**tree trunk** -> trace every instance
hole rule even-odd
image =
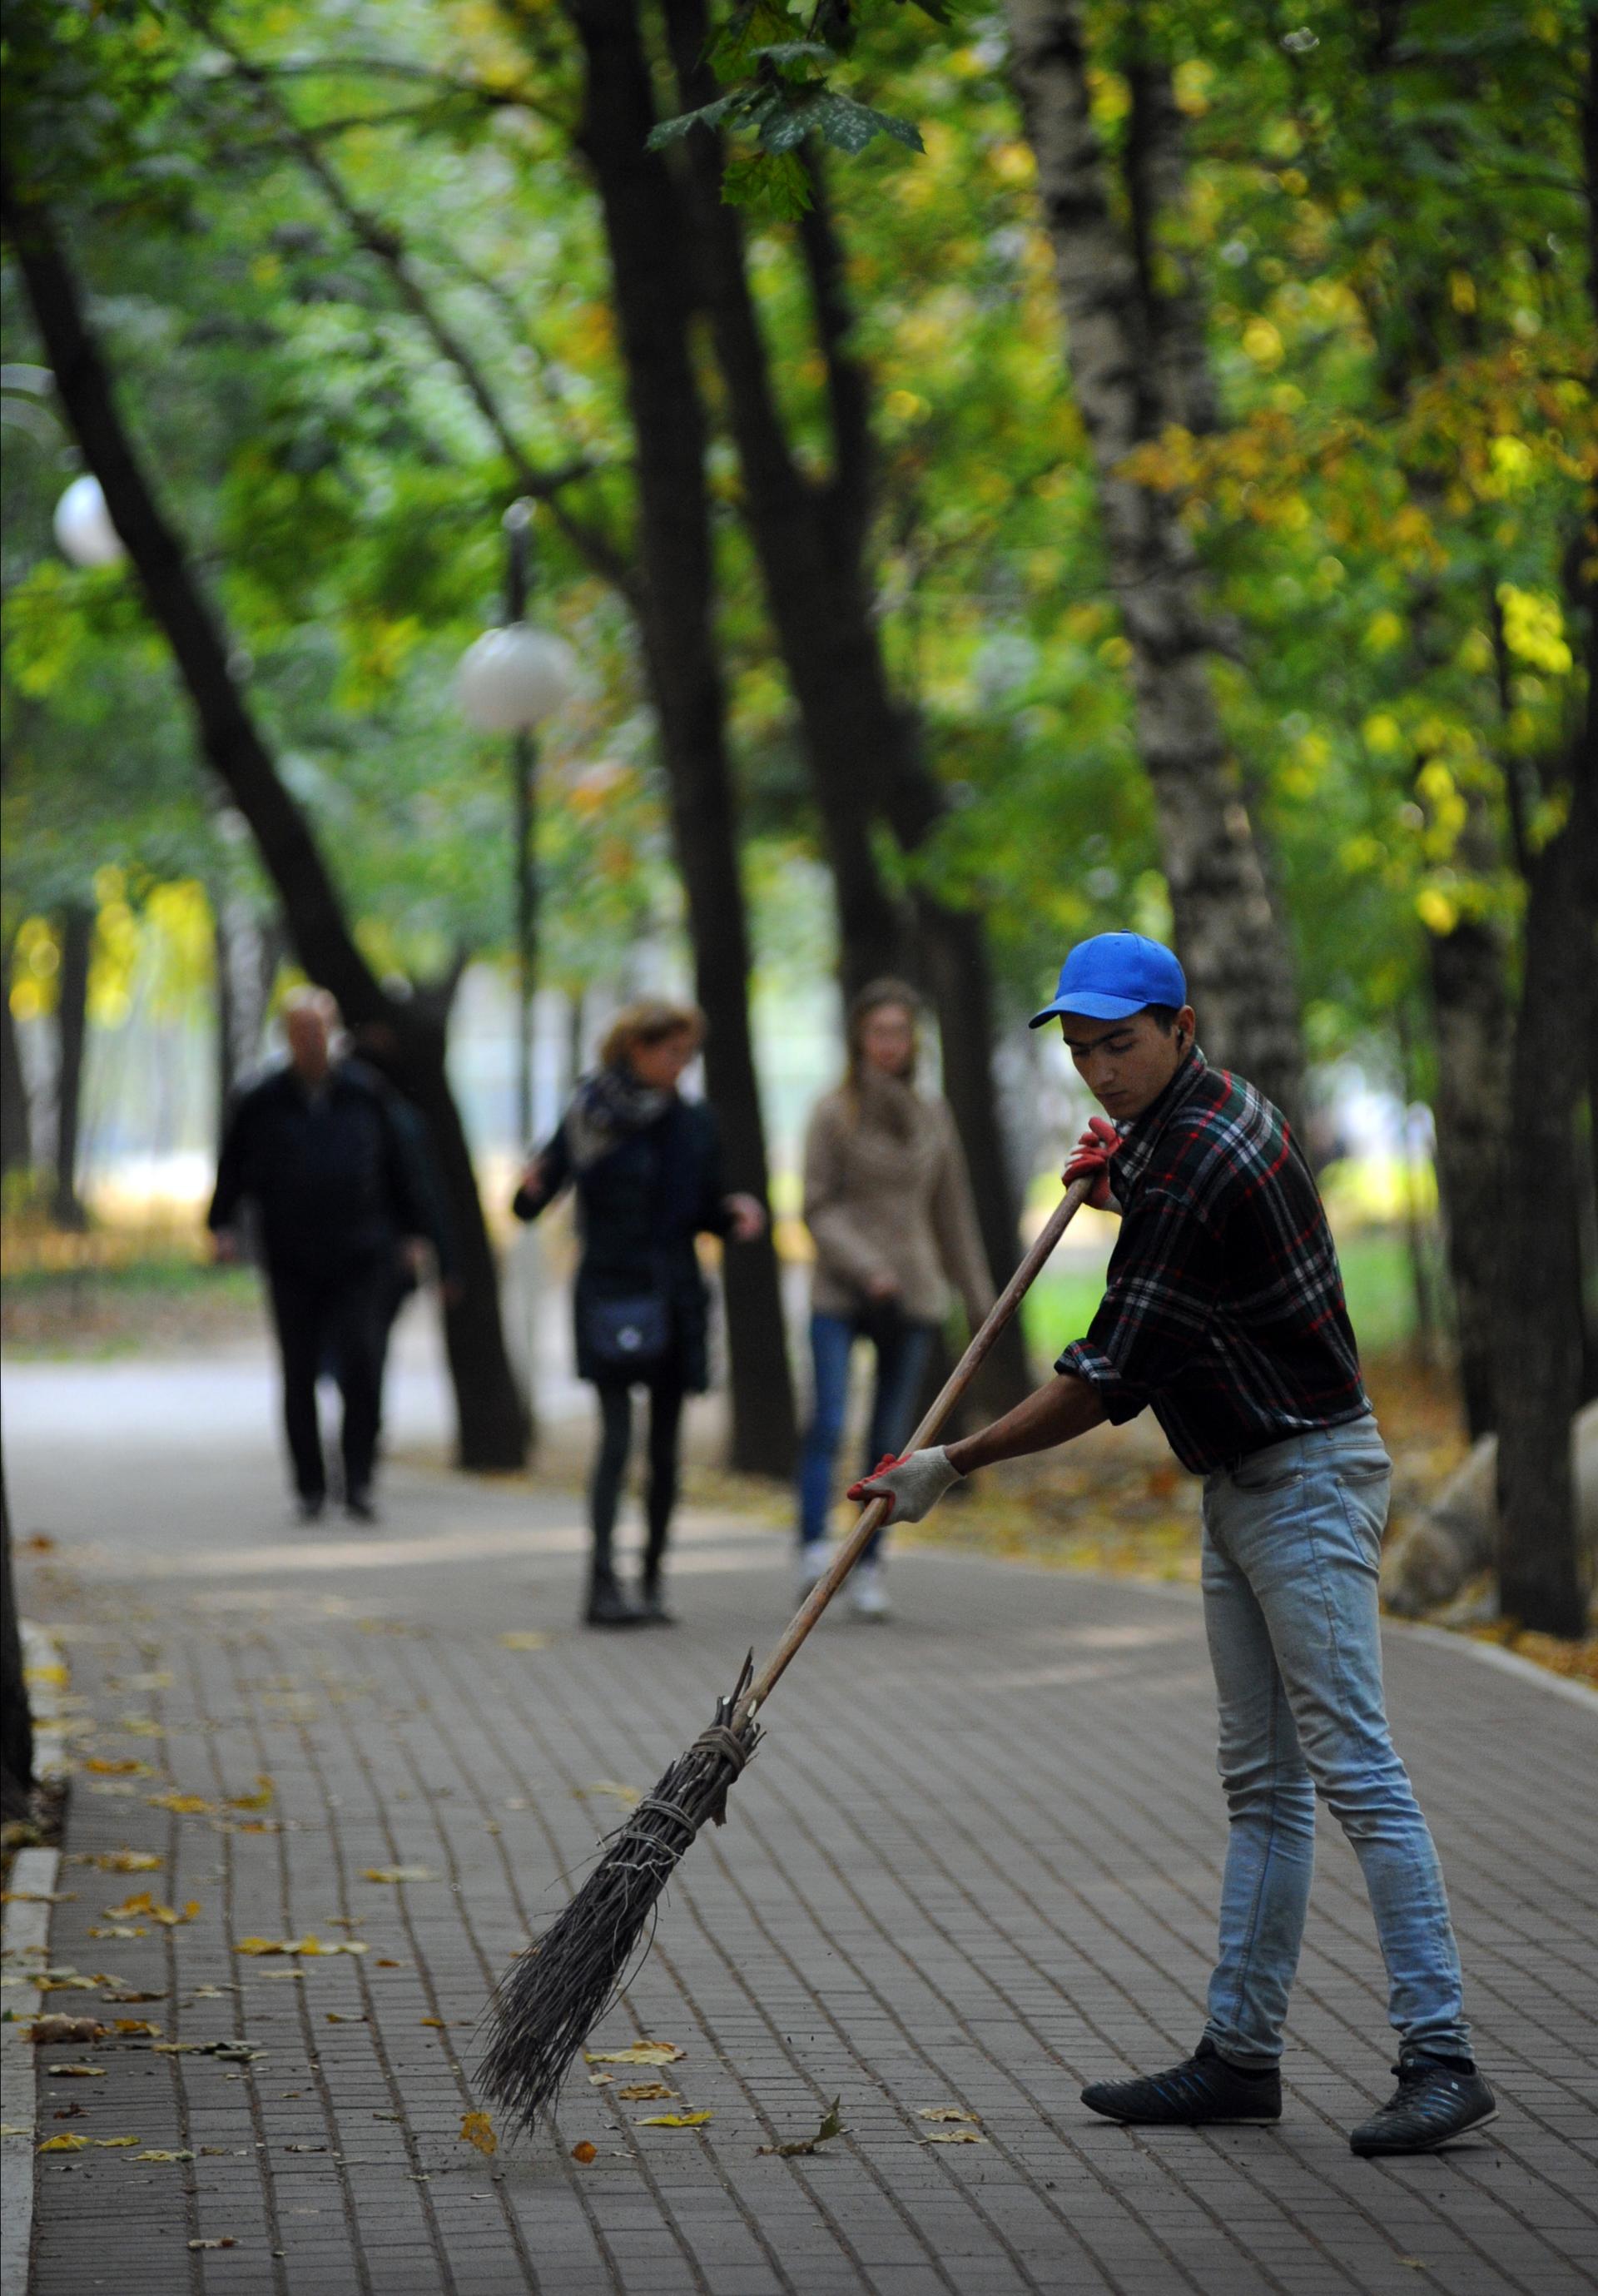
[[[837,900],[842,982],[848,994],[886,970],[906,969],[926,984],[938,1013],[949,1096],[971,1168],[993,1275],[1002,1284],[1020,1259],[1017,1208],[998,1117],[985,934],[979,916],[956,913],[928,894],[918,897],[910,935],[878,868],[873,847],[873,821],[884,816],[906,854],[920,849],[946,809],[944,792],[922,756],[920,718],[892,693],[873,611],[866,549],[872,479],[869,378],[846,348],[850,320],[843,267],[817,163],[811,163],[815,202],[800,237],[829,383],[834,464],[830,482],[815,484],[796,463],[783,423],[748,275],[742,221],[720,196],[723,153],[717,139],[697,131],[685,146],[695,251],[743,482],[745,513],[794,701]],[[702,0],[664,0],[682,102],[696,105],[713,93],[703,62],[709,23]],[[1012,1322],[987,1359],[987,1392],[996,1406],[1016,1401],[1030,1384],[1021,1326]]]
[[[60,965],[57,979],[57,1013],[56,1124],[52,1217],[58,1226],[80,1231],[87,1223],[77,1187],[84,1072],[86,1049],[88,981],[95,923],[95,911],[82,903],[69,903],[59,912]]]
[[[1587,1629],[1589,1589],[1578,1529],[1568,1430],[1583,1395],[1586,1343],[1579,1272],[1584,1166],[1577,1130],[1589,1081],[1589,1056],[1598,1017],[1598,585],[1594,581],[1590,523],[1569,537],[1564,562],[1567,619],[1580,637],[1587,685],[1582,721],[1572,735],[1565,780],[1569,805],[1564,826],[1529,862],[1522,984],[1511,1072],[1513,1176],[1501,1197],[1497,1377],[1499,1539],[1498,1574],[1501,1611],[1531,1628],[1575,1638]],[[1588,243],[1589,317],[1598,322],[1598,7],[1588,6],[1583,95],[1583,154]]]
[[[1586,1631],[1588,1590],[1578,1539],[1569,1431],[1581,1399],[1585,1334],[1570,1261],[1578,1225],[1578,1112],[1586,1090],[1584,1031],[1598,972],[1598,762],[1583,766],[1567,827],[1536,858],[1528,886],[1523,984],[1512,1059],[1513,1177],[1493,1207],[1500,1258],[1496,1300],[1499,1536],[1498,1576],[1502,1611],[1527,1628],[1573,1638]]]
[[[568,0],[587,63],[587,88],[578,144],[594,175],[604,219],[637,455],[642,637],[667,775],[675,847],[687,895],[698,997],[710,1022],[705,1053],[708,1088],[722,1125],[728,1185],[768,1199],[766,1152],[748,1014],[749,946],[725,735],[725,702],[713,621],[713,558],[705,467],[705,416],[692,360],[686,225],[668,169],[644,144],[655,118],[648,67],[632,0]],[[724,1258],[735,1467],[784,1477],[794,1464],[796,1423],[775,1250],[768,1232],[756,1243],[730,1246]]]
[[[387,998],[358,948],[308,823],[283,780],[232,674],[225,636],[153,496],[116,406],[108,373],[84,318],[78,289],[43,202],[20,195],[8,169],[4,178],[4,221],[66,413],[145,593],[151,613],[168,638],[196,716],[206,757],[250,828],[282,903],[286,924],[306,972],[333,993],[350,1022],[385,1018],[394,1029],[405,1062],[415,1061],[414,1097],[429,1111],[441,1168],[454,1173],[462,1295],[449,1317],[462,1466],[484,1472],[512,1469],[525,1459],[524,1414],[504,1343],[496,1272],[476,1188],[459,1185],[464,1139],[444,1074],[442,1056],[413,1004]]]
[[[31,1170],[33,1157],[31,1115],[14,1014],[11,1006],[12,974],[12,947],[8,944],[0,955],[0,1176]]]
[[[1015,83],[1037,162],[1046,226],[1053,242],[1076,398],[1094,451],[1105,545],[1133,663],[1135,715],[1141,751],[1153,791],[1176,937],[1208,1054],[1246,1074],[1303,1129],[1303,1058],[1291,942],[1272,903],[1269,882],[1209,674],[1215,636],[1206,621],[1197,555],[1171,497],[1122,474],[1125,460],[1173,423],[1196,431],[1210,426],[1213,396],[1196,291],[1157,284],[1157,265],[1176,264],[1175,250],[1160,244],[1162,223],[1182,202],[1184,174],[1177,111],[1164,63],[1135,66],[1126,160],[1127,226],[1116,220],[1104,153],[1090,115],[1087,55],[1077,0],[1006,0]]]
[[[10,1517],[3,1460],[0,1456],[0,1816],[8,1822],[26,1816],[33,1779],[33,1733],[26,1684],[12,1567]]]
[[[1455,1309],[1459,1383],[1468,1431],[1473,1441],[1494,1427],[1496,1255],[1504,1185],[1503,1147],[1512,1024],[1504,948],[1491,923],[1467,918],[1446,934],[1428,935],[1427,953],[1438,1067],[1435,1105],[1437,1171]]]
[[[247,1062],[242,1040],[245,1021],[237,974],[239,950],[228,899],[219,888],[208,889],[213,927],[214,994],[216,1022],[217,1137],[221,1140],[235,1089]]]

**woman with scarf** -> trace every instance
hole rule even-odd
[[[815,1248],[811,1321],[815,1403],[801,1455],[799,1490],[800,1587],[807,1591],[829,1566],[827,1535],[835,1457],[844,1430],[851,1355],[856,1339],[867,1338],[876,1351],[876,1383],[866,1447],[867,1467],[900,1450],[913,1429],[918,1394],[935,1332],[947,1313],[950,1286],[958,1293],[974,1329],[993,1302],[994,1291],[952,1112],[943,1097],[916,1090],[918,997],[906,983],[885,978],[862,989],[848,1008],[845,1080],[813,1112],[806,1145],[804,1212]],[[856,1612],[876,1620],[888,1617],[878,1535],[849,1581]]]
[[[685,1397],[708,1387],[708,1292],[698,1264],[694,1238],[702,1231],[743,1242],[761,1234],[766,1216],[754,1196],[723,1193],[718,1128],[709,1106],[681,1098],[676,1086],[704,1038],[704,1018],[695,1006],[648,998],[623,1009],[606,1034],[598,1070],[579,1084],[558,1130],[524,1172],[512,1209],[522,1220],[534,1220],[569,1184],[575,1191],[582,1248],[574,1295],[578,1372],[597,1390],[602,1432],[591,1484],[592,1570],[585,1619],[595,1628],[670,1623],[661,1576],[677,1488],[681,1417]],[[619,1586],[612,1557],[612,1535],[631,1447],[633,1387],[649,1393],[647,1538],[637,1603]]]

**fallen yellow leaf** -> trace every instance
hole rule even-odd
[[[184,2162],[191,2161],[196,2157],[193,2152],[189,2150],[169,2150],[150,2149],[140,2152],[134,2156],[135,2161],[161,2162]]]
[[[120,2149],[138,2146],[143,2141],[137,2135],[127,2135],[106,2139],[93,2140],[102,2149]]]
[[[256,1791],[252,1793],[229,1797],[227,1807],[234,1809],[256,1810],[270,1808],[274,1802],[275,1791],[274,1779],[265,1774],[258,1774]]]
[[[440,2017],[430,2015],[421,2017],[420,2023],[422,2027],[442,2030],[446,2028],[446,2021]]]
[[[976,2123],[979,2117],[954,2105],[939,2105],[919,2109],[918,2117],[925,2120],[938,2122]]]
[[[156,1853],[128,1849],[96,1854],[91,1861],[101,1870],[121,1873],[134,1873],[159,1870],[165,1862],[164,1857]]]
[[[662,2082],[656,2081],[632,2084],[619,2087],[616,2094],[619,2099],[629,2101],[651,2101],[668,2099],[676,2096],[678,2093]],[[610,2080],[611,2076],[591,2076],[591,2079]]]
[[[532,1630],[515,1630],[500,1635],[497,1639],[502,1646],[513,1651],[529,1651],[545,1648],[552,1638],[547,1633]]]
[[[394,1883],[432,1881],[441,1878],[436,1872],[422,1866],[397,1866],[363,1869],[362,1879],[373,1883]]]
[[[471,2111],[464,2115],[461,2123],[460,2136],[486,2156],[492,2156],[497,2152],[497,2140],[489,2114],[481,2111]]]
[[[637,2065],[663,2065],[682,2060],[687,2054],[675,2044],[663,2041],[643,2039],[620,2049],[585,2052],[585,2061],[590,2063],[616,2063]]]
[[[148,1805],[182,1815],[215,1814],[218,1806],[203,1795],[174,1792],[145,1797]]]
[[[973,2128],[964,2128],[939,2130],[920,2141],[928,2144],[985,2144],[987,2140]]]
[[[49,2065],[46,2070],[52,2077],[97,2078],[106,2078],[105,2069],[78,2062],[62,2062]]]
[[[92,1774],[109,1775],[154,1775],[153,1766],[135,1758],[117,1758],[86,1757],[82,1765],[84,1769]]]
[[[114,2030],[120,2034],[132,2037],[159,2038],[162,2029],[150,2020],[122,2018],[114,2021]]]
[[[639,1790],[613,1780],[601,1779],[573,1789],[574,1797],[580,1798],[599,1795],[613,1798],[629,1807],[637,1804],[642,1798]]]
[[[696,2128],[709,2122],[714,2116],[713,2111],[702,2111],[642,2117],[640,2125],[682,2128]]]
[[[88,2148],[90,2140],[86,2137],[63,2133],[44,2140],[37,2149],[41,2153],[72,2152]]]

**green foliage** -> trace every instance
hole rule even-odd
[[[1156,276],[1196,283],[1220,399],[1217,425],[1143,448],[1136,473],[1177,498],[1208,573],[1226,655],[1217,676],[1225,722],[1280,871],[1315,1054],[1384,1046],[1416,1006],[1429,935],[1476,914],[1516,925],[1520,863],[1560,817],[1562,761],[1583,698],[1583,630],[1569,570],[1594,462],[1578,129],[1582,17],[1577,0],[1414,0],[1389,53],[1374,12],[1306,0],[1282,37],[1267,10],[1094,0],[1085,9],[1094,117],[1117,181],[1136,70],[1168,64],[1187,134],[1188,194],[1159,219]],[[501,606],[501,512],[519,484],[457,371],[316,182],[297,135],[406,251],[408,272],[477,363],[534,467],[575,471],[561,503],[627,552],[634,504],[629,419],[598,216],[571,151],[582,75],[559,12],[415,0],[239,0],[215,19],[225,49],[181,15],[127,1],[86,12],[20,0],[4,11],[12,160],[61,207],[142,446],[250,660],[250,686],[382,963],[421,975],[509,942],[509,797],[504,747],[462,726],[449,693],[455,660]],[[955,802],[912,873],[989,920],[1007,1007],[1027,1004],[1080,932],[1167,914],[1119,619],[1105,576],[1090,456],[1065,379],[1053,267],[996,19],[961,20],[934,37],[906,5],[790,10],[756,0],[721,14],[709,56],[722,94],[658,132],[721,131],[786,429],[817,486],[835,478],[832,398],[797,226],[828,144],[849,306],[847,348],[866,381],[875,465],[864,502],[883,646]],[[186,708],[127,576],[64,568],[48,520],[74,465],[44,418],[13,431],[3,476],[7,923],[124,870],[132,899],[163,881],[259,888],[198,775]],[[571,987],[618,977],[632,941],[674,924],[679,910],[629,611],[542,511],[535,608],[578,645],[586,689],[543,742],[541,962]],[[725,437],[712,445],[724,656],[763,942],[821,963],[815,822]],[[10,275],[0,289],[8,359],[37,357]]]

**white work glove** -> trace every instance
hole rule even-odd
[[[922,1521],[951,1486],[963,1478],[953,1466],[944,1447],[915,1450],[897,1460],[888,1454],[873,1472],[848,1488],[848,1498],[864,1503],[885,1497],[891,1501],[887,1521],[910,1523]]]

